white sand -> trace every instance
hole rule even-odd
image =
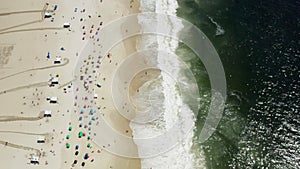
[[[86,32],[85,41],[82,40],[83,34],[82,25],[88,27],[93,23],[98,24],[99,20],[103,21],[104,25],[109,21],[130,13],[134,13],[138,12],[138,1],[136,0],[132,3],[128,0],[121,2],[117,0],[105,0],[101,3],[97,0],[87,1],[81,0],[69,2],[56,0],[50,2],[48,9],[53,9],[53,5],[57,4],[58,8],[55,12],[53,23],[50,18],[41,21],[41,12],[37,12],[5,15],[0,17],[1,24],[0,29],[0,60],[0,101],[1,105],[0,118],[0,144],[1,148],[0,155],[1,157],[0,162],[2,167],[7,169],[20,168],[34,168],[38,167],[28,163],[31,154],[40,155],[40,160],[39,168],[70,168],[75,157],[74,152],[76,143],[80,146],[78,159],[78,163],[74,168],[81,168],[80,166],[84,153],[87,152],[92,156],[86,162],[85,168],[118,168],[122,169],[127,168],[133,169],[140,168],[140,159],[130,159],[117,156],[100,149],[91,140],[92,148],[85,148],[88,142],[86,138],[78,139],[77,135],[81,128],[79,128],[78,116],[73,112],[74,98],[73,88],[68,88],[65,86],[67,93],[64,93],[63,87],[58,87],[73,80],[74,76],[73,70],[79,53],[89,37],[89,32]],[[1,1],[0,13],[20,11],[41,10],[47,1],[42,1],[26,0],[22,1],[10,0]],[[113,112],[108,118],[113,125],[121,131],[129,130],[127,134],[131,134],[128,121],[116,118],[116,116]],[[64,59],[69,59],[69,63],[60,67],[49,68],[53,65],[56,55]],[[61,84],[54,87],[48,87],[48,82],[51,77],[50,74],[53,76],[59,74],[59,82]],[[43,110],[52,110],[52,118],[37,119]],[[35,139],[39,136],[35,134],[45,134],[47,138],[46,144],[37,144]],[[119,49],[115,54],[124,53],[124,50],[134,50],[135,43]],[[46,98],[53,96],[58,97],[58,104],[50,105]],[[61,29],[64,22],[71,22],[71,29]],[[69,124],[73,125],[73,130],[69,133],[68,128]],[[71,144],[71,149],[64,148],[67,142]],[[46,57],[49,51],[52,57],[47,61]],[[1,64],[7,57],[10,60],[5,64]],[[67,133],[71,136],[71,140],[66,140]],[[66,51],[59,50],[62,46]],[[46,69],[39,69],[37,68],[50,67]],[[79,8],[77,12],[74,12],[75,8]],[[105,92],[98,95],[105,96]],[[80,22],[80,17],[85,20]],[[110,65],[107,69],[113,69]],[[81,12],[84,8],[86,12]],[[99,149],[101,153],[96,153]],[[91,159],[96,160],[91,163]],[[97,15],[101,15],[100,19]],[[12,51],[7,52],[8,49]],[[43,154],[36,154],[40,152]]]

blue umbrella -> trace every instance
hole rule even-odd
[[[50,59],[50,52],[48,52],[47,57],[47,59]]]

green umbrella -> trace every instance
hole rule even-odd
[[[89,136],[87,138],[89,141],[91,137]]]
[[[70,148],[70,144],[68,143],[66,143],[66,147],[69,148]]]
[[[88,148],[92,146],[91,145],[89,142],[87,145]]]
[[[70,135],[67,135],[66,138],[69,139],[70,139]]]
[[[69,129],[69,131],[72,131],[72,126],[70,126]]]
[[[83,135],[84,134],[80,131],[78,135],[80,136],[78,137],[82,137]]]

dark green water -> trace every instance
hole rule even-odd
[[[292,169],[300,168],[300,115],[299,111],[300,99],[300,89],[300,1],[282,0],[247,1],[243,0],[178,0],[179,5],[178,16],[183,17],[197,26],[209,37],[220,55],[226,74],[228,86],[228,98],[222,120],[217,130],[209,140],[200,146],[204,148],[207,168],[217,169],[238,168],[265,168]],[[209,96],[210,90],[208,77],[201,62],[190,52],[192,61],[192,69],[197,78],[201,94]],[[201,102],[201,108],[197,121],[197,133],[199,134],[205,118],[209,103],[209,98]],[[216,35],[217,24],[226,32],[220,35]],[[182,45],[179,50],[188,53],[188,49]]]

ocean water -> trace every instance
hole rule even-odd
[[[162,117],[154,123],[143,127],[131,124],[134,137],[159,134],[172,125],[174,121],[181,117],[194,125],[194,130],[182,140],[180,144],[165,154],[151,158],[142,158],[142,168],[162,169],[191,168],[227,169],[231,168],[242,169],[262,168],[279,169],[293,169],[300,168],[300,120],[299,107],[300,103],[299,94],[300,79],[299,74],[300,58],[300,2],[289,0],[273,0],[257,1],[235,0],[164,0],[160,1],[150,0],[141,0],[141,10],[145,12],[158,12],[173,15],[177,15],[191,22],[203,31],[211,41],[217,50],[222,61],[225,70],[228,88],[228,96],[222,119],[215,133],[205,143],[199,143],[198,137],[205,121],[210,103],[210,88],[209,77],[201,60],[186,46],[179,42],[156,37],[145,37],[138,42],[138,47],[160,48],[178,54],[188,65],[196,78],[201,99],[199,103],[200,107],[197,117],[193,117],[188,107],[185,115],[175,117],[173,112],[177,109],[175,105],[182,102],[172,80],[165,74],[142,87],[143,94],[150,92],[157,98],[163,98],[163,102],[157,103],[157,111],[164,112]],[[174,77],[179,76],[180,70],[176,59],[168,63],[174,66]],[[158,53],[156,61],[161,68],[167,66],[163,56]],[[140,155],[147,154],[148,149],[137,142]],[[180,25],[174,25],[167,30],[180,32]],[[146,95],[136,95],[137,102],[141,103]]]
[[[182,43],[177,49],[178,53],[191,56],[186,60],[191,62],[191,67],[201,89],[200,94],[203,98],[207,97],[202,104],[197,118],[195,136],[193,147],[202,147],[204,151],[205,164],[207,168],[219,169],[236,168],[248,168],[293,169],[300,168],[300,118],[299,109],[300,101],[299,97],[300,93],[299,89],[300,83],[299,71],[300,61],[300,11],[300,2],[289,0],[273,0],[257,1],[235,0],[178,0],[179,7],[176,14],[190,21],[202,30],[212,42],[220,55],[226,74],[228,89],[228,97],[222,120],[216,131],[209,140],[202,144],[197,143],[197,137],[203,125],[208,108],[210,87],[207,74],[200,60]]]

